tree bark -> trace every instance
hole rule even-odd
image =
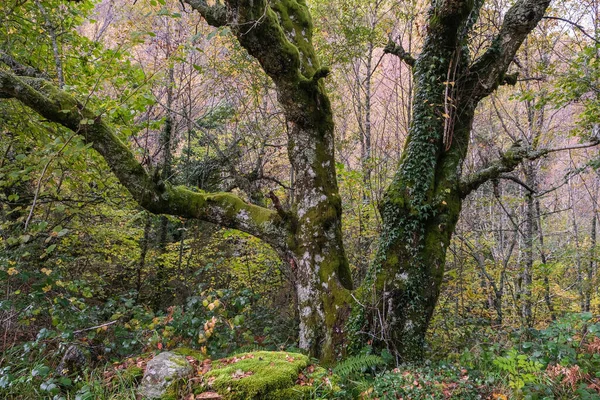
[[[240,43],[260,64],[276,85],[279,100],[288,123],[288,154],[295,180],[294,203],[286,218],[289,222],[288,240],[282,252],[286,255],[294,273],[300,319],[300,331],[299,346],[325,362],[332,362],[343,336],[344,323],[349,310],[349,294],[348,289],[352,288],[352,279],[342,240],[341,221],[341,203],[336,180],[334,153],[334,128],[330,103],[321,80],[330,72],[321,66],[312,44],[312,20],[305,1],[245,2],[225,1],[225,17],[221,19],[214,18],[220,11],[200,1],[188,0],[212,25],[229,25]]]
[[[428,32],[420,55],[416,58],[413,69],[415,92],[413,104],[413,119],[399,169],[386,193],[380,209],[384,223],[378,255],[368,279],[376,293],[376,315],[370,316],[371,334],[379,339],[379,345],[388,347],[403,361],[414,361],[422,358],[426,332],[438,298],[443,277],[446,252],[461,210],[463,198],[482,183],[499,175],[501,170],[513,170],[524,157],[523,151],[514,150],[495,164],[501,167],[461,181],[461,168],[467,153],[470,132],[476,106],[480,100],[493,92],[505,79],[505,74],[516,52],[527,35],[542,17],[550,1],[521,0],[508,10],[499,33],[490,48],[477,60],[471,64],[467,46],[468,34],[477,18],[482,1],[447,0],[436,3],[430,11]]]

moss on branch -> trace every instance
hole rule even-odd
[[[112,171],[137,202],[144,208],[156,214],[169,214],[189,218],[194,218],[243,231],[258,237],[275,246],[285,246],[286,232],[283,220],[276,211],[246,203],[240,198],[230,193],[203,193],[195,192],[181,186],[174,186],[155,181],[147,172],[127,147],[116,135],[113,129],[98,115],[80,103],[74,97],[42,79],[17,76],[9,72],[0,71],[0,93],[6,97],[16,99],[48,120],[61,125],[80,135],[85,143],[90,143],[95,150],[103,156]]]

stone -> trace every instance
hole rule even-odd
[[[66,376],[72,373],[81,371],[89,364],[90,360],[90,356],[89,352],[83,350],[80,346],[76,345],[70,345],[65,352],[57,368],[57,374],[61,376]]]
[[[145,399],[158,399],[162,397],[171,385],[178,380],[189,376],[193,374],[194,369],[183,355],[178,355],[171,352],[164,352],[159,354],[147,363],[146,369],[140,386],[138,390],[139,394]]]

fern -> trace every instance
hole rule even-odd
[[[346,359],[337,364],[333,370],[335,374],[343,378],[347,377],[352,374],[362,372],[369,368],[380,366],[386,364],[382,357],[375,355],[356,355],[358,356],[353,356]]]

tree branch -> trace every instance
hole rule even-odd
[[[600,139],[595,139],[588,143],[570,146],[555,148],[538,149],[536,150],[521,146],[520,141],[514,144],[498,159],[488,164],[488,165],[464,178],[460,181],[459,186],[462,199],[463,198],[489,180],[499,178],[510,179],[520,184],[523,184],[514,180],[517,179],[502,174],[513,171],[523,160],[534,160],[545,156],[554,152],[592,147],[600,144]],[[526,187],[529,191],[533,192],[530,188]]]
[[[226,6],[222,4],[218,1],[214,1],[215,5],[209,6],[206,0],[185,0],[185,3],[189,4],[192,8],[198,11],[203,17],[211,26],[218,27],[225,26],[227,23],[227,10]]]
[[[78,134],[86,143],[90,143],[95,150],[102,155],[123,186],[129,191],[140,206],[153,213],[160,214],[167,214],[207,221],[218,225],[243,231],[262,239],[276,247],[285,247],[285,232],[283,220],[276,211],[249,204],[231,193],[198,193],[181,186],[176,187],[151,177],[127,147],[115,134],[112,128],[98,115],[84,106],[72,96],[62,91],[43,79],[27,77],[19,77],[7,71],[0,71],[0,95],[16,99],[50,121],[60,124]]]
[[[0,61],[9,67],[16,75],[33,77],[42,78],[48,78],[48,76],[42,72],[31,66],[25,65],[18,62],[15,58],[8,54],[0,50]]]
[[[402,45],[395,42],[390,38],[387,44],[384,48],[384,53],[394,55],[398,57],[403,61],[410,67],[413,67],[416,61],[416,60],[410,53],[406,52]]]
[[[225,0],[221,5],[218,0],[214,6],[208,6],[206,0],[183,0],[202,15],[213,26],[229,26],[242,46],[247,50],[249,54],[257,59],[266,73],[272,78],[278,87],[291,84],[296,85],[299,81],[306,80],[310,82],[313,77],[317,80],[324,75],[315,74],[321,67],[312,43],[312,20],[307,5],[303,2],[292,2],[260,0],[247,1]]]
[[[512,181],[516,183],[524,188],[533,194],[537,192],[536,191],[520,179],[512,175],[501,174],[497,177],[500,179],[503,179]]]
[[[504,82],[506,72],[516,53],[524,40],[542,18],[551,0],[520,0],[510,8],[505,15],[501,29],[489,48],[472,66],[469,73],[472,87],[472,97],[477,101],[491,94],[498,86]]]
[[[545,16],[544,19],[555,20],[565,22],[575,27],[581,31],[584,35],[593,41],[597,44],[600,44],[599,40],[595,38],[586,31],[583,26],[567,19],[559,17]]]

